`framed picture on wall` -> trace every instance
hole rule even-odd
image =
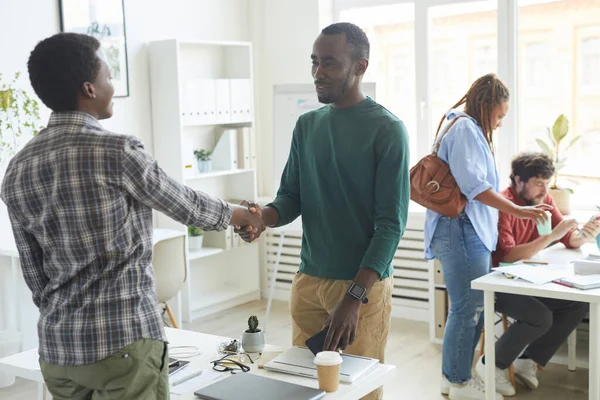
[[[101,47],[111,70],[115,92],[115,97],[129,97],[129,84],[127,50],[124,10],[124,0],[59,0],[61,27],[62,32],[71,32],[87,34],[96,37],[101,43]]]

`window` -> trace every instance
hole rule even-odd
[[[519,150],[540,150],[534,139],[548,137],[548,130],[560,114],[565,114],[569,120],[570,136],[588,132],[578,143],[568,150],[566,166],[559,173],[559,180],[570,186],[569,180],[580,181],[580,186],[574,186],[575,194],[572,202],[576,205],[590,205],[595,200],[586,193],[590,191],[597,193],[600,189],[600,169],[595,161],[600,150],[600,80],[600,2],[576,0],[534,3],[530,1],[519,0],[519,26],[518,37],[519,47],[518,78],[520,83],[518,93],[518,136]]]
[[[430,32],[429,38],[430,58],[429,66],[431,95],[430,102],[430,124],[432,133],[435,134],[441,119],[448,110],[461,99],[475,80],[485,74],[497,72],[497,48],[494,44],[497,40],[497,1],[460,2],[444,5],[431,6],[428,13]]]
[[[413,163],[431,148],[431,139],[443,114],[462,97],[472,82],[480,76],[490,72],[508,74],[515,103],[497,139],[499,168],[503,179],[507,180],[510,160],[520,150],[540,151],[535,138],[547,138],[549,128],[561,113],[569,118],[571,135],[586,132],[592,132],[569,150],[567,166],[560,172],[565,178],[574,177],[594,184],[596,191],[600,190],[600,168],[593,168],[594,161],[599,153],[600,107],[600,1],[580,0],[518,0],[517,49],[505,41],[514,35],[513,31],[499,38],[498,33],[505,33],[505,29],[498,30],[499,16],[511,17],[506,1],[490,0],[396,0],[335,0],[339,13],[336,20],[354,22],[366,30],[375,53],[371,61],[370,73],[378,88],[378,101],[399,115],[406,122],[411,142],[411,157]],[[577,206],[592,201],[577,190],[573,203]],[[505,65],[506,60],[514,61],[516,65]],[[498,60],[503,68],[498,71]],[[419,153],[415,156],[416,142]]]
[[[589,93],[596,93],[600,92],[600,37],[584,38],[581,44],[580,69],[580,74],[579,85],[582,92]]]
[[[497,47],[490,43],[485,44],[480,44],[476,45],[473,52],[471,68],[472,73],[471,74],[470,80],[474,81],[478,78],[486,74],[497,71]]]
[[[371,55],[370,64],[364,79],[376,83],[377,96],[376,101],[387,108],[405,123],[409,137],[411,165],[418,161],[417,153],[417,143],[420,138],[417,134],[415,67],[414,26],[414,4],[393,4],[380,6],[352,8],[342,10],[339,16],[340,21],[351,22],[361,27],[368,35],[371,46]]]
[[[536,97],[547,93],[551,83],[549,80],[550,60],[548,56],[550,51],[550,46],[546,43],[541,43],[529,43],[524,46],[524,54],[523,67],[525,71],[524,78],[524,87],[525,85],[527,95]]]

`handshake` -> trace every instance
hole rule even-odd
[[[266,225],[262,217],[262,211],[261,207],[254,203],[250,203],[246,201],[242,201],[240,206],[234,206],[234,212],[230,224],[234,226],[234,231],[246,242],[250,243],[259,238],[262,233],[266,230]]]

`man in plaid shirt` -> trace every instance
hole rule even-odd
[[[55,399],[169,399],[166,337],[157,304],[152,261],[152,208],[188,226],[196,226],[208,230],[223,230],[229,225],[245,226],[249,229],[262,229],[262,220],[245,207],[234,206],[179,184],[164,173],[135,137],[116,134],[103,129],[98,121],[112,116],[114,90],[109,69],[96,39],[85,35],[63,32],[40,42],[32,52],[28,64],[31,83],[37,95],[53,111],[47,127],[29,142],[10,162],[2,185],[1,196],[8,209],[25,279],[33,294],[33,301],[41,311],[38,325],[40,363],[47,386]]]

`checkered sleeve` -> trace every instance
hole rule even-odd
[[[19,254],[21,266],[25,282],[32,292],[33,301],[36,307],[40,307],[43,292],[49,280],[44,272],[43,257],[43,253],[42,249],[33,235],[26,231],[21,224],[17,222],[9,207],[8,211],[16,244]]]
[[[188,187],[177,182],[166,174],[158,165],[151,155],[145,151],[141,141],[131,136],[125,143],[123,166],[123,183],[125,190],[131,194],[135,199],[146,205],[163,213],[177,221],[188,226],[200,227],[206,230],[223,230],[229,225],[233,212],[232,207],[225,201],[211,197],[204,193],[195,191]]]

